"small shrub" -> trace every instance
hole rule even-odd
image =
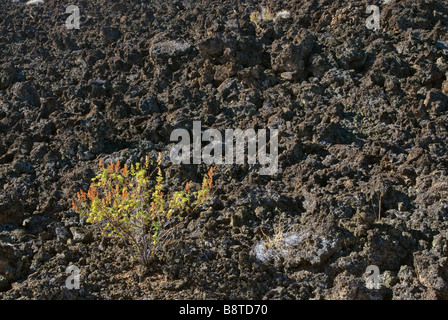
[[[250,16],[250,21],[255,24],[256,28],[260,30],[260,23],[263,21],[275,21],[278,19],[286,19],[290,17],[291,15],[289,11],[283,10],[275,14],[270,11],[269,6],[267,7],[262,7],[262,9],[261,13],[258,11],[252,12]]]
[[[262,21],[268,21],[273,20],[274,16],[271,12],[269,8],[269,7],[264,8],[263,6],[262,9],[261,13],[258,11],[252,12],[250,16],[250,21],[255,24],[258,30],[261,27],[259,26]]]
[[[272,237],[268,236],[261,230],[265,238],[265,240],[259,242],[254,246],[253,251],[257,259],[264,262],[267,261],[289,258],[288,257],[294,250],[301,240],[297,233],[287,231],[283,231],[280,221],[277,228],[274,227],[274,233]]]
[[[148,267],[159,247],[164,244],[171,232],[182,224],[183,219],[193,212],[208,199],[213,181],[213,168],[212,167],[204,178],[200,190],[192,192],[187,181],[184,190],[175,192],[168,198],[163,191],[163,177],[161,167],[161,155],[151,170],[148,156],[144,164],[138,163],[121,167],[120,162],[110,163],[107,169],[100,161],[99,165],[100,173],[93,179],[87,192],[80,190],[72,204],[75,211],[85,218],[87,222],[100,225],[105,234],[117,237],[133,248],[135,256],[143,266]]]

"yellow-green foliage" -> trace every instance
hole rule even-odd
[[[77,194],[77,199],[72,202],[73,208],[82,216],[86,217],[86,221],[93,224],[100,224],[107,235],[116,236],[132,246],[142,264],[148,265],[157,249],[164,241],[172,230],[179,226],[184,217],[192,212],[208,199],[213,180],[212,181],[213,167],[204,179],[200,190],[192,192],[187,181],[184,190],[175,192],[168,198],[163,191],[163,177],[161,167],[161,155],[151,170],[148,156],[144,164],[137,163],[130,166],[111,163],[107,168],[99,161],[100,173],[94,178],[87,192],[80,190]]]

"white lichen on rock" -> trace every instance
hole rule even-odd
[[[28,0],[30,1],[26,2],[26,5],[38,4],[42,4],[45,2],[42,0]]]
[[[276,20],[280,18],[286,19],[290,17],[291,15],[289,11],[283,10],[279,12],[276,15],[276,16],[274,20]]]

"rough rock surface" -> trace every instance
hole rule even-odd
[[[448,7],[445,1],[427,0],[380,1],[354,0],[272,1],[271,12],[290,11],[290,16],[260,23],[258,29],[250,20],[250,13],[267,4],[261,1],[215,0],[144,1],[128,0],[70,1],[81,10],[80,30],[65,28],[68,15],[60,1],[45,0],[43,4],[27,5],[21,2],[3,1],[0,7],[0,299],[448,299]],[[70,206],[77,190],[85,188],[97,171],[98,160],[132,162],[162,153],[169,184],[182,186],[188,179],[199,183],[207,165],[172,165],[169,160],[170,134],[175,128],[191,128],[193,120],[201,120],[203,128],[226,129],[268,128],[279,129],[279,173],[262,177],[258,165],[216,165],[214,199],[199,213],[189,219],[160,252],[150,272],[142,276],[122,242],[102,237],[97,229],[83,222]],[[289,254],[261,261],[254,253],[254,247],[274,232],[279,223],[295,236]],[[366,28],[367,5],[380,6],[381,26],[377,31]],[[81,288],[70,290],[65,286],[68,265],[76,265],[80,271]],[[375,264],[380,269],[381,289],[368,289],[366,267]]]

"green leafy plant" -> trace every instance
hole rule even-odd
[[[126,164],[122,167],[119,162],[110,164],[106,168],[100,160],[99,167],[100,173],[93,179],[87,192],[80,190],[72,204],[75,211],[85,218],[87,222],[100,225],[106,235],[117,237],[133,248],[135,257],[139,259],[141,264],[148,267],[160,246],[164,244],[171,232],[182,224],[185,217],[189,215],[208,200],[213,181],[213,166],[203,180],[201,189],[193,192],[187,181],[184,190],[173,192],[169,198],[163,191],[163,184],[164,180],[161,168],[161,154],[155,165],[151,166],[148,156],[144,164],[138,163],[132,164],[129,169]]]

